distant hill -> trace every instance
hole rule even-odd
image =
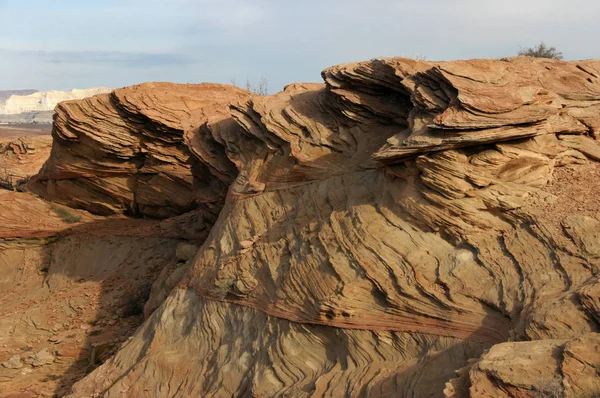
[[[0,103],[3,103],[9,98],[13,95],[28,95],[33,94],[38,92],[38,90],[30,89],[25,89],[23,90],[0,90]]]
[[[101,87],[86,89],[74,89],[70,91],[58,91],[54,90],[41,92],[34,90],[0,91],[4,99],[0,99],[0,123],[51,123],[54,112],[54,107],[59,103],[64,101],[80,99],[103,93],[110,92],[111,88]]]
[[[0,114],[9,115],[18,114],[26,112],[52,111],[56,105],[60,102],[68,100],[80,99],[102,93],[110,92],[112,90],[103,86],[98,88],[82,89],[74,89],[70,91],[56,91],[56,90],[40,92],[36,92],[26,95],[19,95],[13,94],[0,105]]]

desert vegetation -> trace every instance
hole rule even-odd
[[[76,223],[80,221],[81,221],[81,216],[76,215],[72,211],[65,207],[59,205],[53,204],[50,207],[53,212],[57,215],[64,221],[68,223]]]
[[[269,81],[266,77],[262,76],[256,83],[251,82],[249,78],[246,78],[246,82],[244,88],[254,94],[263,96],[269,94]],[[231,79],[230,83],[234,86],[239,87],[235,79]]]
[[[525,48],[521,48],[518,53],[519,56],[527,56],[539,58],[546,58],[558,60],[563,60],[563,54],[554,47],[546,45],[544,42],[542,42],[536,46]]]

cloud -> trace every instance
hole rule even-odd
[[[596,20],[600,12],[600,2],[596,0],[431,0],[424,1],[402,0],[304,0],[300,1],[270,0],[107,0],[97,1],[63,0],[54,3],[43,0],[0,0],[6,7],[0,10],[0,89],[7,86],[44,88],[104,85],[115,87],[153,80],[195,82],[203,81],[228,82],[232,79],[257,81],[264,75],[275,89],[294,81],[321,81],[319,71],[334,64],[386,56],[422,54],[431,60],[489,57],[493,58],[515,55],[520,47],[537,45],[542,40],[564,53],[566,59],[600,57],[600,41],[592,39],[600,35],[600,25]]]
[[[219,29],[231,29],[255,27],[261,23],[266,21],[267,13],[267,8],[264,1],[224,0],[172,0],[172,2],[189,11],[190,8],[196,11],[194,18],[198,22],[204,24],[213,26]]]
[[[225,32],[231,30],[245,29],[267,22],[270,12],[278,3],[272,0],[152,0],[121,0],[113,5],[113,9],[132,17],[137,13],[142,14],[156,21],[162,21],[168,24],[174,21],[180,24],[194,24],[201,25],[206,28],[213,28]],[[99,12],[105,12],[107,7],[100,7],[96,6]],[[135,24],[144,23],[144,21],[136,21]]]
[[[7,50],[0,49],[0,53],[5,57],[23,57],[50,64],[91,64],[95,65],[102,64],[106,64],[120,67],[131,68],[145,67],[148,68],[170,66],[185,66],[199,63],[200,60],[192,56],[184,54],[154,53],[118,52],[104,51],[29,51]]]

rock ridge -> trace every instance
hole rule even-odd
[[[522,57],[505,59],[431,62],[392,58],[333,66],[323,71],[324,84],[292,84],[273,96],[258,96],[230,86],[150,83],[58,105],[54,125],[52,155],[28,188],[48,199],[103,215],[118,214],[167,218],[194,211],[212,228],[198,252],[173,274],[180,282],[163,283],[146,322],[123,349],[74,387],[73,396],[188,396],[199,395],[270,396],[532,396],[549,387],[569,397],[595,387],[600,356],[581,356],[582,351],[598,352],[600,274],[600,195],[595,179],[600,173],[600,61],[558,61]],[[517,366],[526,358],[529,367]]]

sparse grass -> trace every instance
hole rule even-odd
[[[534,389],[533,397],[538,398],[560,398],[564,397],[564,392],[561,380],[556,378],[555,379],[537,384]]]
[[[53,211],[64,221],[68,223],[76,223],[81,221],[81,217],[75,214],[68,209],[64,207],[53,204],[50,207],[52,211]]]

